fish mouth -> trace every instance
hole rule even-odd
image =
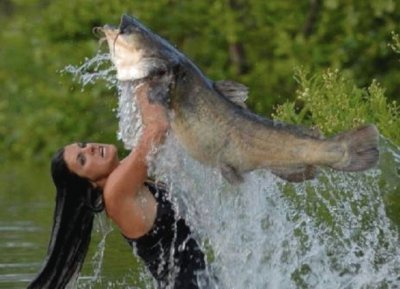
[[[132,17],[125,14],[121,18],[121,19],[120,23],[118,27],[115,25],[110,24],[106,24],[102,27],[94,27],[93,29],[93,33],[97,35],[98,34],[105,34],[106,36],[111,33],[115,35],[122,34],[128,34],[140,26],[139,22],[137,21]]]
[[[120,29],[114,25],[107,24],[102,27],[99,26],[92,29],[92,33],[99,38],[104,38],[104,35],[106,38],[111,37],[115,38],[118,34],[122,34],[120,33]]]
[[[101,27],[94,27],[92,31],[94,35],[98,37],[99,38],[101,43],[105,41],[107,42],[110,50],[111,58],[114,58],[116,53],[115,54],[117,40],[119,35],[121,35],[120,29],[114,25],[108,24],[105,25]]]
[[[96,33],[102,33],[108,45],[111,60],[116,68],[117,74],[117,79],[123,81],[141,79],[147,77],[155,71],[168,71],[165,67],[172,58],[176,63],[176,56],[173,52],[173,48],[171,48],[161,38],[157,37],[136,18],[126,15],[122,15],[120,23],[118,27],[107,24],[102,27],[95,28]],[[165,68],[160,69],[161,66]]]

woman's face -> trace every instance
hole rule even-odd
[[[108,177],[113,170],[118,166],[119,162],[117,151],[116,147],[114,145],[93,143],[76,143],[65,146],[64,150],[64,159],[70,171],[93,182],[96,182]]]

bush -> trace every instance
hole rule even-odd
[[[295,78],[299,86],[296,95],[296,100],[287,102],[276,107],[276,111],[273,115],[274,118],[297,124],[304,124],[310,126],[315,126],[328,136],[366,123],[375,123],[379,129],[381,134],[395,143],[400,145],[400,109],[399,104],[395,101],[389,102],[385,96],[385,91],[376,80],[372,81],[368,88],[358,88],[350,77],[346,77],[337,70],[328,69],[321,72],[312,73],[299,67],[295,72]]]

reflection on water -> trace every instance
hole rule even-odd
[[[51,205],[48,199],[42,194],[38,194],[37,190],[43,189],[44,183],[37,177],[38,183],[27,184],[32,177],[29,169],[23,169],[17,170],[12,166],[8,166],[4,165],[1,171],[0,188],[0,288],[22,288],[33,276],[40,264],[40,260],[38,256],[43,255],[46,250],[47,240],[50,228],[49,224],[50,216],[43,215],[43,212],[47,212],[51,210]],[[28,178],[23,174],[28,173]]]
[[[40,234],[40,228],[34,225],[32,222],[13,219],[8,222],[4,221],[0,222],[0,233],[2,236],[0,244],[1,259],[0,270],[0,286],[3,288],[21,288],[21,283],[31,279],[32,267],[37,266],[37,258],[35,258],[35,251],[39,249],[34,239]],[[2,208],[8,205],[10,209],[17,213],[19,208],[13,207],[5,202],[2,202]],[[6,212],[2,212],[3,215]]]

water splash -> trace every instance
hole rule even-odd
[[[388,216],[384,198],[391,193],[399,191],[400,179],[400,150],[382,138],[380,169],[362,173],[341,173],[324,170],[316,180],[293,185],[282,181],[266,171],[254,171],[246,176],[246,181],[239,186],[232,186],[225,181],[218,170],[206,167],[189,157],[171,133],[151,166],[151,171],[155,176],[168,184],[181,214],[185,216],[202,242],[210,261],[211,271],[217,275],[219,288],[240,289],[309,288],[334,289],[395,288],[400,287],[400,247],[398,227]],[[135,103],[132,99],[132,87],[127,83],[117,83],[112,69],[86,74],[85,69],[98,62],[94,59],[85,65],[68,71],[87,75],[79,78],[84,86],[98,78],[107,79],[110,86],[118,84],[119,104],[117,116],[119,120],[118,138],[122,140],[126,148],[134,148],[141,131],[141,120]],[[109,56],[99,56],[99,63]],[[107,288],[117,288],[113,284]]]
[[[142,121],[140,113],[134,96],[134,92],[135,88],[128,82],[121,82],[118,87],[118,96],[119,94],[118,109],[117,116],[119,120],[119,130],[117,134],[118,139],[123,141],[126,149],[133,149],[137,144],[142,132]]]
[[[182,201],[180,207],[207,246],[212,248],[213,260],[212,265],[220,280],[220,285],[224,288],[366,288],[394,288],[400,284],[399,234],[396,227],[386,214],[383,196],[388,188],[382,186],[382,175],[380,169],[361,174],[346,174],[325,170],[317,180],[294,185],[286,183],[265,171],[259,171],[248,174],[245,183],[235,188],[224,181],[217,170],[205,167],[188,157],[171,135],[152,169],[155,174],[170,185],[172,190]]]
[[[114,230],[104,212],[97,215],[97,218],[95,220],[93,229],[94,233],[100,236],[100,240],[96,247],[95,253],[91,261],[93,268],[93,274],[88,276],[81,276],[77,279],[76,284],[72,288],[89,289],[96,288],[96,285],[102,283],[102,272],[103,262],[106,246],[106,239],[109,234]]]
[[[74,80],[81,84],[82,89],[86,86],[90,84],[94,84],[97,80],[105,80],[109,88],[113,88],[117,85],[117,81],[115,76],[116,72],[114,66],[110,65],[111,58],[109,53],[97,53],[94,57],[90,58],[85,58],[84,63],[78,66],[74,65],[69,65],[65,67],[59,72],[64,73],[68,73],[74,75]]]
[[[81,84],[82,88],[90,84],[94,84],[99,80],[105,80],[106,84],[108,88],[117,88],[119,102],[118,103],[117,116],[120,122],[117,134],[117,138],[122,141],[126,149],[132,149],[136,146],[142,131],[142,120],[134,96],[135,87],[129,82],[119,82],[116,78],[116,71],[113,65],[110,66],[111,57],[109,53],[97,53],[94,57],[85,59],[84,63],[79,66],[73,65],[66,66],[61,72],[72,74],[74,78],[74,80]]]

